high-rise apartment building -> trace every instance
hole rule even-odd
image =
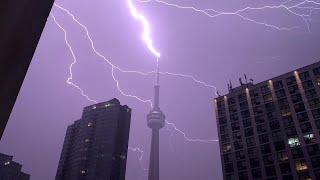
[[[0,180],[29,180],[31,176],[21,171],[22,167],[22,165],[14,161],[13,162],[13,157],[11,156],[0,153]]]
[[[223,174],[225,180],[245,180],[249,179],[284,180],[313,180],[320,179],[320,148],[319,150],[320,137],[319,133],[320,127],[320,62],[318,62],[257,84],[247,83],[241,83],[241,86],[236,88],[230,88],[228,94],[215,99],[215,108],[216,112]]]
[[[125,105],[122,106],[116,98],[109,101],[92,105],[84,108],[82,118],[74,122],[74,124],[69,126],[67,130],[60,159],[56,176],[56,180],[125,180],[126,166],[128,146],[129,135],[131,116],[131,109]]]

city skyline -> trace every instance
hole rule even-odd
[[[180,9],[153,2],[141,3],[134,1],[138,8],[150,21],[151,33],[155,47],[161,50],[161,71],[166,72],[179,73],[193,77],[217,88],[221,95],[227,93],[227,84],[230,79],[235,87],[239,78],[245,74],[255,82],[259,82],[312,63],[318,61],[320,56],[318,49],[320,40],[319,33],[319,23],[310,20],[311,34],[306,28],[299,31],[278,30],[253,23],[234,16],[222,16],[211,18],[187,9]],[[80,90],[65,82],[70,76],[69,66],[74,60],[65,41],[64,32],[50,16],[12,114],[0,145],[0,152],[11,154],[24,164],[24,168],[35,180],[50,179],[54,177],[65,130],[71,119],[79,118],[79,109],[92,103],[82,96]],[[167,121],[174,124],[178,131],[169,123],[161,130],[160,151],[163,155],[161,162],[161,178],[169,180],[174,179],[222,179],[219,151],[219,143],[214,141],[201,142],[192,140],[218,140],[213,100],[216,96],[215,89],[185,77],[163,74],[161,84],[161,109],[165,112]],[[129,151],[127,175],[130,179],[146,179],[150,141],[150,130],[146,125],[146,116],[151,106],[134,98],[123,96],[119,91],[111,75],[111,67],[93,51],[85,30],[64,11],[54,6],[52,12],[57,21],[67,31],[67,38],[78,60],[73,67],[73,83],[79,85],[90,98],[100,102],[114,97],[134,108],[129,144],[133,149]],[[128,10],[126,1],[109,1],[77,2],[72,0],[67,2],[57,1],[56,3],[72,12],[77,19],[87,27],[97,50],[113,63],[126,70],[153,71],[155,66],[154,58],[149,52],[141,40],[141,25],[134,20]],[[154,74],[145,76],[114,70],[115,77],[124,93],[135,95],[144,99],[152,99],[153,95]],[[216,7],[215,9],[231,10],[243,8],[247,5],[259,7],[267,4],[263,2],[251,3],[247,1],[233,4],[223,2],[211,3],[206,1],[196,4],[191,1],[185,2],[173,1],[186,6],[196,6],[200,9]],[[289,27],[284,23],[291,22],[289,17],[262,11],[255,11],[248,14],[251,18]],[[306,27],[306,23],[293,20],[292,25]],[[319,15],[315,10],[311,16],[316,20]],[[191,170],[193,166],[200,167],[195,173]],[[276,1],[269,5],[280,5]],[[172,167],[177,171],[170,174]],[[41,161],[49,162],[42,166]],[[141,154],[140,149],[144,155],[141,161]],[[51,153],[48,157],[44,152]]]

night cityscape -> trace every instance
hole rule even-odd
[[[249,180],[253,179],[272,180],[320,180],[320,1],[304,0],[259,1],[243,0],[233,2],[204,0],[105,0],[87,1],[35,0],[31,1],[5,0],[0,3],[0,102],[0,180],[196,180]]]

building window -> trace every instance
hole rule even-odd
[[[245,101],[246,99],[246,93],[241,93],[243,94],[239,94],[238,97],[239,102]]]
[[[89,127],[91,127],[93,125],[90,121],[87,125]]]
[[[290,163],[288,162],[284,163],[283,163],[279,165],[280,167],[281,173],[284,174],[292,172],[291,171]]]
[[[261,87],[261,91],[264,95],[265,94],[270,92],[270,86],[268,85],[263,86]]]
[[[235,152],[236,157],[236,161],[237,160],[245,159],[245,154],[243,150]]]
[[[280,110],[282,118],[283,117],[291,116],[291,114],[290,107],[286,107],[281,109]]]
[[[290,106],[289,105],[289,103],[287,99],[286,98],[278,100],[279,107],[282,108]]]
[[[226,175],[226,180],[235,180],[236,179],[234,174],[230,174]],[[232,172],[233,172],[233,171],[232,170]]]
[[[219,123],[220,125],[224,125],[227,124],[227,118],[225,117],[221,117],[223,118],[219,118]]]
[[[253,158],[251,159],[250,160],[250,164],[251,168],[255,168],[260,166],[259,158]]]
[[[294,108],[297,114],[298,113],[306,110],[304,105],[302,101],[301,103],[296,104],[295,103]]]
[[[312,80],[307,80],[309,81],[306,81],[302,83],[304,90],[306,90],[310,89],[314,87],[313,84]]]
[[[248,128],[244,130],[245,133],[245,137],[248,137],[253,136],[254,132],[253,133],[253,128]]]
[[[313,72],[315,76],[319,76],[320,74],[320,67],[313,69]]]
[[[293,76],[292,76],[286,79],[287,86],[288,85],[289,86],[295,84],[296,84],[296,78]]]
[[[273,85],[275,90],[277,90],[283,88],[283,84],[281,80],[280,81],[274,82]]]
[[[288,117],[283,118],[283,123],[285,127],[291,126],[294,125],[293,119],[292,116],[288,116]]]
[[[239,171],[244,170],[247,168],[246,165],[245,161],[239,161],[238,160],[237,165]]]
[[[229,110],[230,114],[238,112],[237,111],[237,107],[234,105],[233,105],[229,107]]]
[[[227,125],[223,125],[225,126],[220,126],[220,132],[221,134],[225,134],[228,133],[228,129]]]
[[[231,153],[229,154],[224,154],[223,156],[224,160],[224,164],[225,163],[233,162],[233,158]]]
[[[244,128],[251,126],[252,126],[251,118],[246,118],[248,119],[243,119],[243,124]]]
[[[273,141],[283,140],[281,139],[283,139],[283,135],[281,131],[279,130],[277,131],[273,131],[272,133]]]
[[[269,155],[264,155],[263,158],[264,165],[269,165],[274,163],[274,161],[271,154]]]
[[[235,104],[236,102],[234,97],[229,97],[228,100],[228,105],[230,106]]]
[[[314,134],[312,133],[308,134],[305,134],[303,137],[305,141],[305,145],[306,144],[316,143],[316,139]]]
[[[242,172],[239,172],[239,180],[248,180],[248,172],[246,171]]]
[[[299,73],[299,77],[301,81],[309,80],[310,79],[310,75],[308,71],[301,73]]]
[[[266,154],[271,153],[271,151],[270,144],[267,144],[259,146],[261,147],[261,152],[262,154]]]
[[[300,125],[300,126],[302,133],[305,133],[313,131],[312,130],[311,124],[308,122],[306,123]]]
[[[296,137],[292,137],[294,138],[289,138],[288,141],[289,146],[292,147],[296,147],[300,146],[300,142],[298,138]]]
[[[302,101],[302,98],[300,93],[296,94],[295,94],[291,96],[291,97],[293,104],[297,103]]]
[[[296,169],[298,172],[307,170],[308,168],[305,160],[303,159],[295,161]]]
[[[256,124],[260,124],[265,122],[265,119],[263,115],[259,115],[255,117],[255,120]]]
[[[261,134],[263,135],[259,135],[259,140],[260,144],[268,143],[269,141],[269,139],[268,134]]]
[[[252,169],[252,178],[254,179],[258,179],[262,178],[262,174],[260,169]]]
[[[272,102],[268,102],[270,103],[265,104],[266,110],[269,111],[274,111],[275,109],[274,103]]]
[[[236,112],[235,114],[231,114],[230,117],[230,121],[233,122],[238,121],[239,120],[238,115]]]
[[[233,135],[233,137],[234,141],[241,140],[241,135],[240,131],[237,131],[232,133]]]
[[[319,168],[320,166],[320,156],[315,156],[317,157],[311,157],[311,163],[313,167],[314,168]]]
[[[318,76],[316,80],[317,80],[317,85],[320,86],[320,78]]]
[[[244,101],[240,103],[240,110],[248,109],[248,102],[246,101]]]
[[[286,175],[282,176],[282,180],[292,180],[293,179],[293,175],[291,174]]]
[[[289,137],[297,135],[297,134],[296,130],[294,126],[290,127],[289,127],[285,129],[287,136]]]
[[[303,157],[303,152],[301,148],[299,147],[297,148],[295,148],[291,150],[292,155],[294,159],[304,158]]]
[[[320,107],[320,102],[318,98],[316,98],[308,101],[309,103],[310,108],[312,109]]]
[[[316,119],[320,118],[320,109],[314,109],[316,110],[312,110],[312,112],[314,119]]]
[[[242,119],[249,118],[250,118],[250,114],[249,110],[246,110],[241,112]]]
[[[218,101],[217,104],[217,108],[220,109],[224,108],[224,101]]]
[[[259,105],[260,105],[260,101],[259,97],[253,99],[252,98],[251,103],[256,106]]]
[[[258,155],[258,151],[256,147],[251,147],[253,148],[248,148],[248,155],[249,157],[253,157]]]
[[[276,120],[278,115],[277,116],[277,112],[275,111],[271,111],[273,112],[268,112],[267,115],[267,117],[269,121]]]
[[[247,147],[251,147],[256,145],[254,137],[250,137],[252,138],[248,138],[246,139]]]
[[[219,109],[218,112],[218,116],[221,117],[226,116],[226,110],[224,109]]]
[[[254,114],[254,115],[258,115],[263,113],[263,111],[261,107],[262,106],[258,106],[253,108]]]
[[[278,141],[274,142],[275,150],[278,151],[286,149],[285,148],[285,143],[281,140],[282,141]]]
[[[277,98],[280,99],[284,97],[286,97],[286,95],[285,90],[282,89],[275,92]]]
[[[236,122],[231,124],[232,131],[235,131],[240,129],[240,125],[239,122]]]
[[[222,143],[225,143],[230,142],[230,139],[228,134],[223,134],[225,135],[221,135],[221,139]]]
[[[311,99],[317,97],[317,93],[316,93],[315,89],[312,89],[305,91],[305,96],[306,94],[307,99]]]
[[[243,144],[241,140],[239,141],[234,142],[235,150],[242,149],[243,148]]]
[[[224,153],[229,152],[230,152],[232,148],[231,149],[231,144],[224,144],[223,147],[223,151]]]
[[[225,164],[225,167],[226,173],[230,173],[234,172],[234,170],[233,163],[227,163],[229,164]]]
[[[250,97],[253,98],[260,96],[259,95],[259,93],[257,89],[253,90],[251,90],[250,93]]]
[[[264,102],[266,103],[272,101],[273,101],[272,94],[267,94],[263,96]]]
[[[295,85],[288,87],[288,89],[290,94],[294,94],[299,93],[299,89],[297,85]]]
[[[283,162],[288,161],[288,156],[286,151],[281,152],[277,153],[278,160],[279,162]]]
[[[320,154],[320,150],[318,144],[315,144],[307,146],[307,149],[309,156],[319,155]]]
[[[301,113],[297,114],[297,118],[300,123],[305,122],[309,120],[308,115],[306,112]]]
[[[276,174],[276,171],[274,166],[267,166],[269,167],[265,167],[266,176],[268,177],[273,176],[277,175]]]
[[[262,133],[267,132],[268,128],[266,123],[264,124],[262,124],[257,126],[257,130],[259,134]]]

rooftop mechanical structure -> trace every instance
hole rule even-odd
[[[147,118],[147,123],[148,127],[152,129],[151,149],[150,154],[149,169],[148,176],[148,180],[159,180],[159,130],[164,127],[165,123],[165,117],[164,113],[160,110],[159,103],[159,92],[160,88],[159,81],[159,62],[157,61],[156,83],[154,87],[154,105],[151,111],[148,113]]]

